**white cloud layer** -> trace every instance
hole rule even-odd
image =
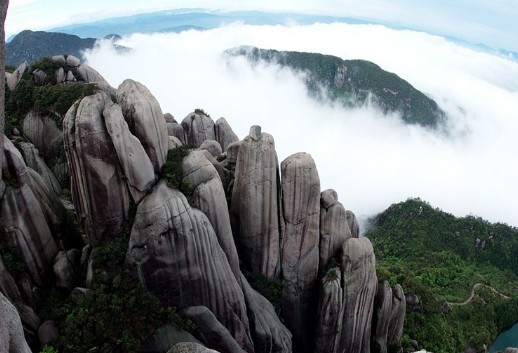
[[[417,32],[392,30],[381,26],[340,24],[284,27],[280,26],[249,26],[234,24],[214,30],[202,32],[192,31],[176,34],[134,35],[123,40],[122,44],[135,50],[121,56],[104,44],[88,54],[88,62],[116,87],[127,77],[144,83],[158,99],[164,112],[171,112],[179,121],[196,108],[202,108],[215,119],[224,115],[240,138],[246,137],[250,125],[257,124],[274,136],[280,160],[299,151],[309,152],[315,159],[321,179],[322,189],[333,188],[338,192],[340,201],[363,219],[382,211],[392,203],[402,201],[410,197],[419,197],[444,210],[459,216],[473,214],[492,221],[518,225],[518,63],[498,57],[457,46],[441,38]],[[242,58],[227,60],[221,54],[223,50],[240,45],[252,45],[264,48],[318,52],[339,56],[345,59],[361,58],[373,61],[385,69],[396,73],[419,89],[433,97],[449,115],[449,137],[417,127],[403,125],[397,116],[387,117],[369,106],[355,111],[318,103],[309,98],[300,75],[274,65],[251,66]]]

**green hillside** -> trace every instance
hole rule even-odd
[[[407,296],[414,294],[419,298],[419,304],[407,304],[404,340],[416,339],[423,348],[435,352],[460,352],[469,347],[474,347],[479,353],[484,351],[483,344],[489,346],[502,329],[518,321],[518,229],[500,223],[494,224],[472,216],[459,218],[434,208],[419,199],[410,199],[405,202],[394,204],[373,221],[376,226],[366,234],[373,242],[377,260],[377,272],[380,280],[388,279],[391,283],[401,283]]]
[[[370,101],[385,113],[399,113],[405,122],[411,124],[417,124],[428,127],[437,127],[445,118],[445,114],[439,107],[437,103],[395,74],[384,70],[374,63],[363,60],[343,60],[338,57],[313,53],[269,50],[246,47],[241,47],[227,51],[228,55],[243,55],[253,62],[263,61],[272,62],[306,73],[306,82],[309,92],[314,98],[321,99],[327,97],[333,101],[341,103],[348,107],[356,107],[364,105]]]

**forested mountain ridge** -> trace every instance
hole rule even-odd
[[[384,70],[374,63],[364,60],[344,60],[335,56],[303,52],[269,50],[252,47],[238,47],[227,51],[227,55],[241,55],[246,57],[252,62],[265,61],[279,64],[305,74],[305,82],[311,95],[318,99],[329,99],[334,102],[340,103],[347,107],[357,107],[370,103],[379,108],[385,113],[399,113],[404,122],[434,128],[439,126],[446,117],[436,102],[393,73]]]
[[[377,257],[377,272],[380,279],[401,283],[407,296],[407,313],[404,332],[406,338],[414,338],[425,348],[434,352],[459,352],[471,347],[479,351],[492,342],[500,331],[518,321],[518,261],[515,254],[518,250],[518,229],[499,223],[494,224],[473,216],[459,218],[435,208],[418,199],[411,199],[391,206],[373,220],[373,228],[365,235],[372,240]]]

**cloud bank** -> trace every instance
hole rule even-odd
[[[89,64],[95,68],[116,88],[126,77],[138,80],[147,86],[160,102],[163,111],[172,113],[179,121],[196,108],[202,108],[215,119],[223,115],[241,139],[246,136],[251,125],[257,124],[274,136],[280,161],[292,154],[301,151],[310,153],[316,161],[323,189],[330,188],[337,190],[341,202],[363,220],[382,211],[392,203],[402,201],[410,197],[419,197],[444,210],[459,216],[473,214],[492,221],[518,225],[518,62],[460,47],[439,37],[410,31],[398,31],[375,25],[319,24],[308,26],[253,26],[232,24],[212,31],[191,31],[175,34],[133,35],[119,43],[134,49],[130,53],[118,54],[104,43],[87,54]],[[386,70],[394,72],[434,98],[449,115],[448,135],[402,124],[397,116],[386,117],[371,106],[353,110],[316,102],[309,98],[300,74],[274,65],[260,65],[253,67],[242,58],[227,59],[221,52],[239,45],[251,45],[263,48],[317,52],[334,55],[347,59],[359,58],[373,61]]]

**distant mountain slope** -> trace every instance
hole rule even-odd
[[[61,33],[38,31],[33,31],[27,30],[21,32],[13,38],[10,42],[6,44],[6,65],[18,66],[25,61],[32,63],[45,56],[68,54],[81,58],[83,50],[93,48],[96,38],[81,38],[75,35]]]
[[[365,235],[372,241],[376,255],[376,266],[379,279],[401,284],[407,296],[407,313],[404,332],[407,338],[416,339],[422,347],[434,352],[460,352],[471,346],[480,352],[484,345],[490,345],[500,331],[518,321],[518,229],[502,224],[493,224],[472,216],[459,218],[437,209],[418,199],[411,199],[391,206],[376,218],[374,227]]]
[[[361,106],[370,100],[386,113],[400,113],[405,123],[416,124],[428,127],[436,127],[445,119],[445,114],[434,101],[395,74],[388,72],[371,62],[363,60],[343,60],[338,57],[313,53],[268,50],[248,47],[239,47],[226,52],[231,55],[243,55],[253,62],[263,60],[269,62],[275,62],[287,67],[307,73],[306,82],[311,95],[321,100],[326,95],[333,101],[342,102],[345,106],[354,107]]]

